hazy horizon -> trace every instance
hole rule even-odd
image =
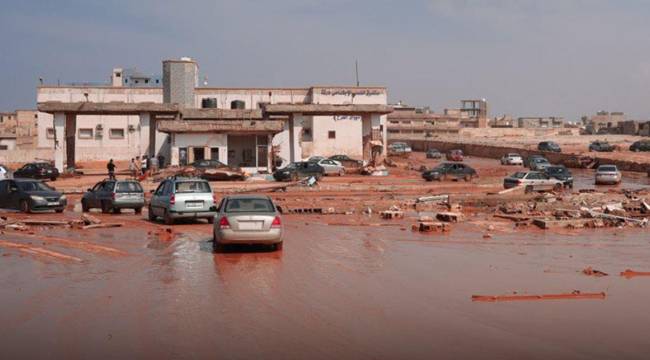
[[[358,1],[282,0],[271,3],[248,0],[234,2],[188,1],[181,3],[161,3],[151,0],[90,3],[75,0],[46,3],[28,1],[5,3],[0,17],[0,39],[4,45],[0,61],[0,111],[35,107],[37,79],[43,78],[46,84],[77,82],[107,82],[113,67],[136,68],[143,73],[160,74],[162,59],[190,56],[199,62],[201,80],[206,75],[210,86],[237,87],[276,87],[321,85],[355,85],[354,62],[358,58],[361,85],[380,85],[388,88],[390,102],[403,101],[411,105],[429,106],[436,111],[459,106],[460,98],[487,98],[491,116],[562,116],[571,121],[601,110],[625,112],[632,119],[650,119],[650,111],[644,98],[650,91],[650,48],[642,46],[650,27],[646,20],[650,14],[650,2],[639,0],[620,2],[609,0],[502,0]]]

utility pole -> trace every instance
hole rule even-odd
[[[358,61],[359,60],[355,59],[355,65],[356,81],[356,85],[358,88],[360,84],[359,82],[359,78],[358,65]]]

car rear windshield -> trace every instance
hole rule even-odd
[[[115,190],[118,194],[119,193],[144,192],[140,184],[136,182],[118,182]]]
[[[225,206],[225,213],[235,213],[258,212],[275,212],[274,207],[272,203],[269,199],[257,198],[245,198],[241,199],[229,199]]]
[[[514,174],[510,177],[518,179],[523,179],[526,175],[526,173],[524,172],[518,172]]]
[[[562,167],[551,167],[547,168],[547,170],[548,173],[557,174],[564,174],[568,173],[568,170],[566,168]]]
[[[211,190],[207,182],[201,181],[184,181],[182,182],[177,182],[175,185],[175,193],[211,193]]]
[[[602,166],[597,170],[600,172],[616,172],[617,170],[618,169],[614,166]]]
[[[29,192],[32,191],[54,191],[54,189],[45,184],[41,182],[18,182],[18,187],[23,191]]]

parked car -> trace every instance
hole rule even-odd
[[[59,176],[59,171],[52,164],[45,162],[36,162],[32,163],[29,163],[14,172],[14,178],[21,178],[44,179],[48,179],[54,182]]]
[[[148,207],[149,215],[148,213],[149,220],[154,221],[159,217],[163,218],[165,224],[169,225],[173,224],[176,219],[184,219],[189,218],[193,219],[204,218],[211,224],[214,220],[214,215],[216,214],[215,201],[212,190],[208,182],[204,179],[196,178],[171,177],[164,180],[153,193]]]
[[[529,167],[532,160],[536,159],[537,158],[543,158],[545,159],[546,158],[542,155],[532,154],[534,155],[529,155],[528,157],[524,159],[524,167]]]
[[[136,214],[140,214],[144,205],[144,192],[140,183],[134,180],[105,180],[98,183],[84,194],[81,200],[82,211],[87,212],[93,208],[100,208],[104,214],[112,211],[117,214],[123,209],[133,209]]]
[[[412,151],[411,147],[407,144],[402,142],[397,142],[390,144],[388,147],[388,153],[391,155],[399,155],[410,154]]]
[[[0,181],[0,208],[15,209],[28,213],[35,211],[54,210],[58,213],[63,212],[67,202],[66,196],[44,183],[38,180],[26,179],[6,179]]]
[[[345,175],[345,167],[339,162],[334,160],[326,159],[322,159],[316,162],[316,163],[322,167],[324,171],[324,175],[336,175],[341,176]]]
[[[638,152],[641,151],[650,151],[650,140],[641,140],[633,143],[629,148],[630,151]]]
[[[324,174],[324,170],[323,167],[313,162],[294,162],[281,169],[276,170],[273,174],[274,179],[277,181],[296,181],[302,178],[310,177],[314,177],[319,181]]]
[[[610,144],[606,141],[602,141],[598,140],[597,141],[593,141],[589,146],[589,148],[588,148],[591,153],[593,151],[598,152],[613,152],[614,150],[614,146]]]
[[[193,176],[198,176],[209,181],[228,181],[243,180],[247,177],[240,168],[231,167],[215,159],[202,159],[189,164],[197,170],[193,174]]]
[[[532,159],[531,158],[529,165],[530,170],[538,171],[542,171],[547,167],[551,166],[550,162],[545,158],[543,157],[537,157]]]
[[[446,155],[446,159],[449,161],[459,161],[457,162],[463,161],[464,154],[463,154],[462,150],[461,150],[455,149],[457,150],[450,150]]]
[[[612,185],[619,184],[622,179],[622,174],[618,169],[616,165],[601,165],[596,169],[595,180],[595,184],[597,185],[601,184],[606,185]]]
[[[545,142],[540,142],[538,145],[538,149],[539,151],[552,152],[561,152],[561,148],[560,147],[557,143],[550,141],[543,141]]]
[[[224,197],[217,208],[213,229],[213,246],[216,252],[227,244],[269,244],[276,250],[282,250],[283,246],[282,237],[283,230],[281,216],[273,201],[268,196],[254,195],[234,195]]]
[[[501,164],[504,165],[516,165],[523,166],[524,162],[522,156],[516,153],[508,153],[501,158]]]
[[[435,149],[430,149],[426,151],[426,158],[431,159],[440,159],[442,158],[442,154],[439,150]]]
[[[363,166],[365,161],[361,160],[351,159],[348,155],[335,155],[330,157],[329,158],[329,159],[337,161],[341,163],[344,167],[349,168],[358,168]]]
[[[541,172],[535,171],[531,171],[527,172],[517,172],[505,178],[503,184],[505,189],[507,189],[519,186],[524,186],[527,193],[535,191],[553,190],[558,191],[562,189],[564,185],[562,181],[551,177]]]
[[[2,180],[10,177],[10,169],[3,165],[0,165],[0,180]]]
[[[443,163],[430,170],[424,171],[422,174],[422,176],[425,180],[430,181],[436,180],[440,181],[448,179],[453,179],[458,180],[462,179],[466,181],[469,181],[478,176],[476,171],[468,165],[460,163]]]
[[[565,166],[561,165],[552,165],[544,169],[544,173],[552,178],[562,181],[565,187],[573,188],[574,180],[572,174]]]

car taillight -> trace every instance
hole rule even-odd
[[[222,229],[230,229],[230,225],[228,220],[227,217],[222,217],[219,223],[219,228]]]
[[[175,195],[173,194],[171,194],[170,199],[170,205],[174,205],[175,203]]]
[[[271,228],[280,228],[281,226],[281,220],[279,216],[276,216],[273,221],[271,225]]]

